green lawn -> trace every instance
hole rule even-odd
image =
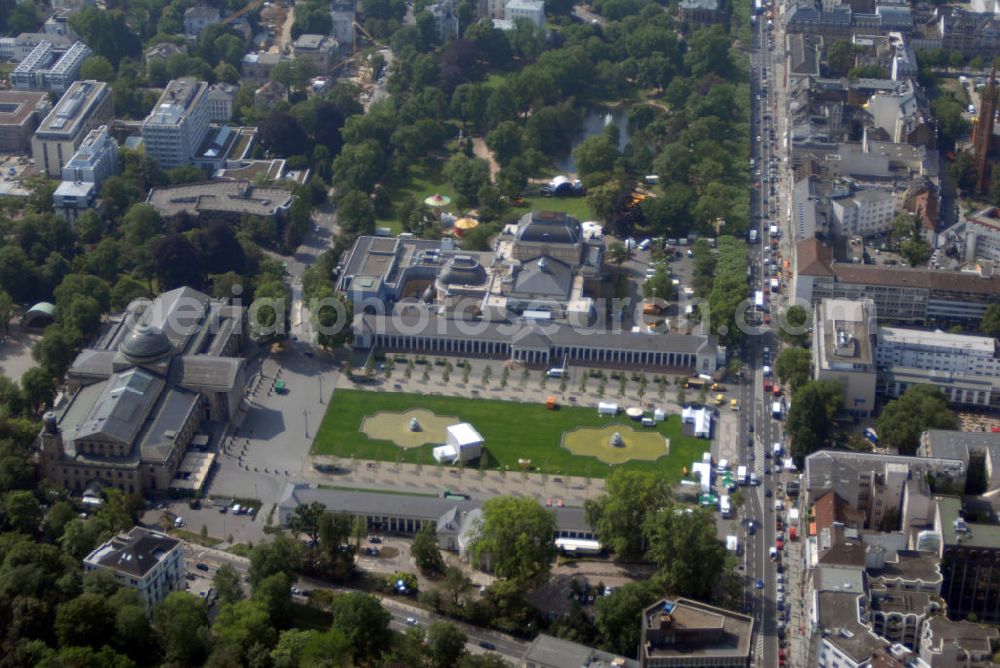
[[[409,169],[405,177],[397,177],[385,183],[385,192],[393,206],[392,214],[385,218],[377,218],[376,224],[381,227],[390,227],[395,235],[402,231],[398,218],[398,213],[396,209],[406,198],[411,196],[421,201],[427,197],[438,193],[449,197],[454,201],[457,195],[454,190],[443,176],[444,161],[427,158],[412,165]]]
[[[491,467],[506,466],[515,471],[519,458],[530,459],[536,469],[549,473],[595,477],[606,477],[612,468],[592,457],[575,456],[560,446],[562,433],[583,426],[607,426],[610,421],[597,415],[596,409],[565,406],[550,412],[544,405],[399,393],[375,393],[358,390],[338,390],[333,397],[313,445],[313,453],[340,457],[433,464],[432,444],[404,450],[387,441],[373,441],[359,431],[362,418],[380,411],[401,412],[414,408],[424,408],[442,415],[455,415],[470,423],[484,436]],[[658,430],[670,440],[670,454],[655,461],[633,461],[620,465],[626,468],[657,471],[673,483],[681,478],[682,468],[701,458],[701,454],[708,449],[708,441],[682,436],[680,416],[672,415]]]
[[[582,222],[593,219],[593,215],[586,203],[586,197],[543,197],[537,194],[537,186],[528,191],[535,194],[524,198],[529,204],[528,208],[516,209],[520,211],[540,211],[545,210],[563,212],[574,216]]]

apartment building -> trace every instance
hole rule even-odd
[[[196,5],[185,10],[183,18],[184,31],[187,36],[197,38],[204,29],[210,25],[220,22],[220,11],[216,8],[203,5]]]
[[[357,10],[357,0],[332,0],[330,13],[332,21],[331,35],[337,42],[341,48],[348,52],[353,52],[356,44],[355,25]]]
[[[892,190],[880,189],[863,189],[843,198],[831,200],[833,231],[836,236],[845,237],[857,236],[870,237],[890,231],[895,215],[895,197]]]
[[[678,13],[681,21],[687,24],[689,30],[694,30],[701,26],[705,26],[724,21],[725,15],[720,8],[719,0],[682,0],[678,5]]]
[[[932,668],[968,668],[992,665],[992,656],[1000,638],[1000,631],[995,628],[967,621],[953,621],[944,616],[934,616],[924,624],[920,640],[919,651],[920,658]]]
[[[261,84],[269,80],[274,69],[283,60],[282,55],[278,53],[261,52],[245,53],[241,63],[241,72],[244,78],[250,79]]]
[[[1000,210],[991,206],[967,216],[965,222],[964,257],[966,261],[981,261],[1000,262]]]
[[[206,100],[208,107],[209,122],[223,123],[227,123],[232,120],[233,114],[233,105],[238,88],[237,86],[222,82],[218,82],[210,85],[206,94]]]
[[[42,92],[0,90],[0,152],[21,154],[30,153],[32,136],[51,108],[48,95]]]
[[[338,52],[338,44],[336,40],[326,35],[312,34],[301,34],[293,45],[293,55],[296,60],[302,60],[311,64],[317,72],[324,73],[331,68]]]
[[[850,413],[859,417],[867,417],[873,413],[875,405],[876,370],[875,361],[875,333],[876,311],[874,302],[869,299],[857,301],[830,299],[824,299],[816,306],[814,319],[813,376],[815,380],[836,382],[842,387],[844,408]]]
[[[865,515],[864,529],[880,530],[887,513],[898,519],[901,515],[907,481],[912,477],[928,477],[964,486],[966,469],[961,459],[951,459],[939,457],[914,457],[841,451],[821,450],[805,458],[804,486],[810,500],[817,499],[828,490],[835,489],[838,495],[851,506]]]
[[[101,185],[108,177],[118,172],[117,142],[109,135],[108,126],[102,126],[87,134],[74,156],[62,169],[62,181],[53,194],[53,202],[55,210],[71,221],[75,220],[83,211],[93,206]]]
[[[971,490],[957,489],[957,493],[992,492],[1000,488],[1000,432],[969,432],[949,430],[928,430],[922,434],[917,453],[919,457],[936,457],[962,461],[967,470],[970,470],[970,462],[977,471],[981,471],[982,478],[971,481]]]
[[[208,84],[189,77],[170,81],[158,101],[141,126],[145,153],[155,159],[163,170],[189,164],[209,129]]]
[[[63,167],[76,152],[86,136],[91,130],[110,123],[113,119],[112,98],[110,89],[106,83],[90,80],[75,82],[41,123],[32,139],[32,153],[36,169],[53,177],[60,177]]]
[[[979,621],[995,623],[1000,620],[1000,526],[968,521],[964,518],[961,499],[957,497],[941,497],[937,501],[934,529],[941,537],[940,549],[941,567],[943,577],[942,596],[947,602],[949,618],[962,619],[973,613]]]
[[[66,50],[61,52],[56,49],[52,42],[46,40],[40,42],[32,51],[11,73],[10,78],[12,87],[19,90],[41,90],[56,93],[64,93],[78,77],[82,64],[92,53],[89,47],[78,41],[74,43]]]
[[[136,590],[149,610],[162,601],[172,592],[185,590],[185,562],[182,542],[163,533],[135,526],[127,533],[119,534],[98,547],[84,558],[84,568],[88,571],[102,570],[111,573],[120,586]]]

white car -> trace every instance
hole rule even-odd
[[[418,624],[417,620],[416,619],[412,617],[408,617],[406,620],[406,624],[412,626],[417,626]]]

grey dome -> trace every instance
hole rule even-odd
[[[121,351],[125,356],[134,361],[153,361],[170,353],[173,349],[171,341],[160,329],[144,323],[135,326],[125,338],[121,346]]]
[[[442,283],[456,285],[479,285],[485,282],[487,277],[485,269],[475,257],[460,254],[453,257],[446,265],[440,279]]]
[[[560,243],[575,244],[582,238],[582,226],[577,218],[561,212],[554,212],[544,211],[525,214],[519,222],[517,236],[518,240],[528,242]]]

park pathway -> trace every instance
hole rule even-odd
[[[475,156],[487,161],[489,165],[491,182],[496,183],[497,174],[499,173],[500,167],[493,155],[485,143],[485,140],[481,137],[473,137],[473,152]]]

